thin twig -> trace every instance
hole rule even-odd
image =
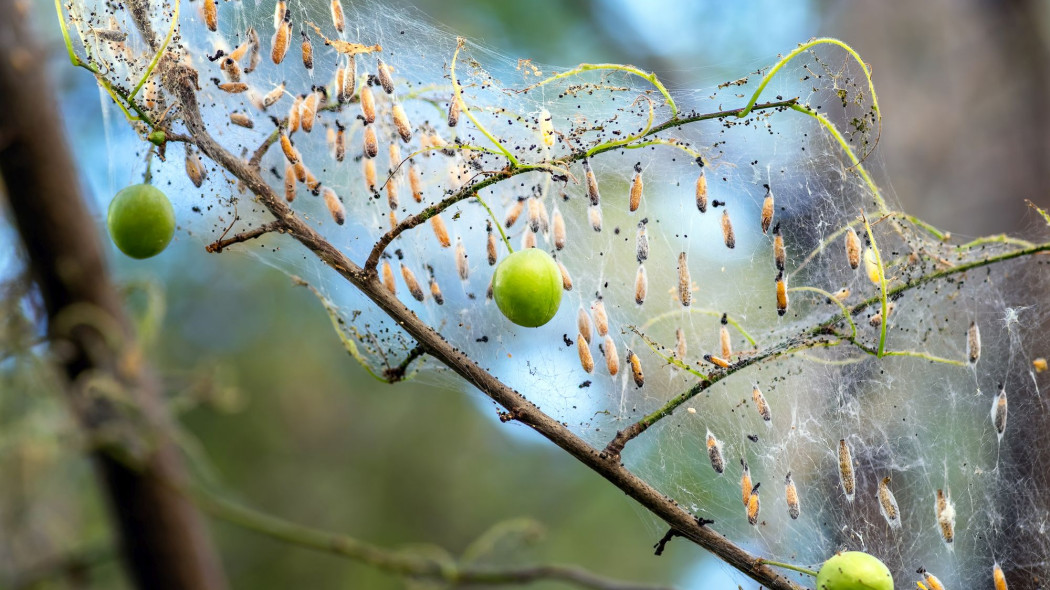
[[[281,230],[283,226],[282,222],[278,221],[272,221],[259,226],[255,228],[238,233],[228,238],[220,239],[210,244],[206,247],[206,251],[210,253],[221,253],[223,250],[231,245],[252,240],[262,236],[267,233]]]

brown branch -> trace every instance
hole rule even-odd
[[[387,381],[392,384],[404,380],[406,376],[408,368],[414,361],[426,354],[424,347],[418,345],[411,349],[405,359],[396,367],[388,367],[383,374]]]
[[[231,245],[252,240],[262,236],[267,233],[275,231],[281,231],[283,224],[279,221],[273,221],[224,239],[221,238],[206,247],[206,251],[210,253],[221,253],[223,249]]]
[[[111,284],[92,216],[83,203],[60,114],[37,56],[45,54],[28,25],[23,1],[0,0],[0,169],[13,217],[47,310],[49,338],[65,378],[63,385],[69,402],[86,436],[104,448],[132,456],[139,469],[132,469],[102,449],[92,452],[97,474],[109,500],[110,516],[122,542],[123,558],[135,585],[140,588],[222,590],[225,582],[202,519],[192,503],[159,482],[186,480],[185,468],[172,435],[173,428],[159,386],[135,342],[132,325],[122,310],[120,298]],[[127,401],[120,410],[93,390],[100,379],[120,385]]]

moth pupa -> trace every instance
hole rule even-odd
[[[287,163],[285,169],[284,181],[285,197],[288,203],[294,201],[296,194],[296,178],[294,166],[290,163]]]
[[[753,526],[757,524],[759,519],[760,507],[759,489],[760,484],[755,484],[748,499],[746,512],[749,524]]]
[[[460,278],[464,281],[468,281],[470,272],[467,252],[461,238],[457,238],[455,250],[455,256],[457,271]]]
[[[519,218],[525,207],[526,199],[525,197],[518,197],[511,206],[506,216],[504,224],[506,228],[511,228],[517,220]]]
[[[289,47],[292,28],[287,16],[277,27],[272,39],[271,59],[274,64],[281,64],[286,56]]]
[[[216,0],[203,0],[201,9],[204,21],[208,29],[213,32],[217,31],[218,21],[218,10]]]
[[[559,209],[556,207],[552,215],[553,241],[554,245],[557,250],[563,250],[566,244],[566,227],[564,219]]]
[[[730,359],[732,356],[732,345],[730,333],[728,329],[728,319],[727,314],[724,313],[721,318],[720,323],[719,337],[721,349],[721,355],[726,359]]]
[[[315,122],[318,109],[320,105],[321,94],[317,92],[310,92],[302,101],[300,108],[300,126],[304,132],[311,132]]]
[[[698,161],[701,167],[696,183],[695,190],[695,197],[698,210],[702,213],[706,212],[708,204],[708,190],[707,181],[702,162]]]
[[[350,54],[347,58],[344,74],[342,91],[346,101],[350,101],[354,95],[356,91],[357,74],[356,67],[356,60],[354,56]]]
[[[254,127],[254,123],[250,116],[243,112],[236,111],[230,113],[229,118],[231,123],[244,128],[251,129]]]
[[[428,265],[426,266],[429,278],[429,285],[432,297],[438,305],[443,305],[444,301],[442,292],[436,280],[432,266]]]
[[[880,270],[879,261],[874,249],[869,247],[864,250],[863,256],[865,271],[870,282],[876,285],[880,285],[882,278],[882,271]]]
[[[460,114],[460,105],[454,94],[449,101],[449,105],[447,115],[447,122],[449,127],[456,127],[458,123]]]
[[[402,141],[406,143],[410,142],[412,137],[412,128],[404,108],[400,102],[393,104],[391,113],[394,125]]]
[[[207,175],[206,169],[197,152],[187,146],[185,160],[185,170],[187,175],[195,187],[200,188]]]
[[[687,344],[684,330],[680,328],[676,328],[676,342],[675,355],[680,360],[685,360],[687,353]]]
[[[591,226],[594,231],[600,232],[602,228],[602,216],[600,207],[596,206],[588,207],[588,215]]]
[[[758,386],[757,385],[753,387],[752,397],[757,411],[760,417],[766,422],[767,426],[771,426],[771,412],[769,404]]]
[[[309,170],[305,168],[305,165],[302,165],[305,172],[305,183],[310,191],[315,195],[320,194],[321,183]]]
[[[339,104],[344,104],[350,101],[350,97],[346,95],[344,91],[345,79],[345,69],[340,65],[336,70],[334,77],[333,86],[336,92],[336,99]]]
[[[856,232],[852,227],[848,227],[845,236],[845,249],[849,266],[855,270],[860,266],[862,246],[859,237]]]
[[[390,177],[385,184],[385,188],[387,193],[389,207],[393,212],[397,209],[399,202],[399,197],[397,183],[397,179],[394,177]]]
[[[619,371],[619,358],[617,348],[611,336],[611,335],[606,334],[603,344],[603,349],[605,356],[608,371],[611,376],[616,376]]]
[[[936,517],[942,537],[946,543],[952,544],[954,540],[954,530],[956,513],[954,505],[942,489],[938,489],[936,493]]]
[[[247,34],[248,38],[234,49],[227,57],[235,62],[240,62],[248,53],[252,45],[251,35],[253,28],[249,27]],[[223,67],[224,69],[227,65],[224,60]]]
[[[345,28],[345,14],[341,0],[331,0],[330,7],[330,11],[334,27],[339,33],[343,33]]]
[[[644,386],[644,375],[641,364],[640,357],[628,348],[627,356],[627,360],[631,368],[632,373],[632,377],[636,386],[640,388]]]
[[[901,524],[899,508],[894,495],[890,489],[891,478],[888,476],[882,479],[878,487],[877,496],[880,507],[880,512],[889,525],[893,528],[899,528]]]
[[[583,307],[581,305],[578,310],[578,315],[577,320],[579,337],[584,338],[589,345],[591,341],[592,336],[591,331],[591,321]]]
[[[1036,373],[1041,373],[1047,370],[1048,366],[1048,363],[1046,359],[1042,357],[1038,357],[1032,361],[1032,366]]]
[[[797,519],[800,514],[800,505],[797,487],[792,478],[791,472],[788,472],[785,481],[785,493],[789,516],[793,519]]]
[[[678,280],[678,298],[681,304],[686,307],[690,306],[692,295],[691,286],[692,284],[687,264],[687,254],[683,251],[678,256],[677,276]]]
[[[521,248],[524,249],[535,248],[537,244],[536,234],[530,229],[526,228],[522,235]]]
[[[280,98],[284,95],[285,89],[285,84],[282,82],[275,87],[263,97],[262,102],[264,108],[267,108],[278,102]]]
[[[730,367],[730,362],[726,359],[713,355],[709,354],[705,354],[703,358],[707,362],[724,369]]]
[[[645,262],[649,255],[649,243],[646,230],[647,219],[640,222],[639,221],[636,239],[636,258],[639,263]]]
[[[583,336],[583,334],[578,334],[576,343],[581,366],[586,373],[592,373],[594,369],[594,362],[589,347],[589,343]]]
[[[258,33],[255,28],[250,26],[247,30],[248,43],[250,43],[248,57],[249,59],[248,64],[244,69],[244,73],[251,73],[258,67],[261,62],[261,44]]]
[[[289,135],[294,134],[300,127],[302,105],[304,97],[301,95],[295,97],[289,111],[287,119],[287,131]]]
[[[882,312],[880,311],[873,315],[869,320],[869,324],[873,327],[879,327],[883,320]],[[892,313],[895,307],[895,302],[888,302],[886,310],[887,317]]]
[[[362,161],[363,174],[366,186],[369,191],[375,192],[377,184],[377,177],[375,160],[371,158],[363,158]]]
[[[433,232],[441,246],[447,248],[452,244],[444,221],[440,214],[436,214],[430,218],[431,225]]]
[[[923,568],[918,571],[923,575],[923,582],[917,583],[918,587],[927,590],[945,590],[945,587],[941,581],[935,576],[929,573]]]
[[[788,305],[788,297],[786,283],[783,275],[783,271],[778,273],[776,280],[776,296],[777,312],[779,316],[785,315]]]
[[[392,295],[396,295],[396,285],[391,265],[388,260],[384,260],[382,268],[382,282],[385,287]]]
[[[642,175],[641,163],[636,163],[634,168],[635,174],[633,178],[629,195],[629,210],[634,213],[639,207],[644,185]]]
[[[293,164],[293,168],[298,182],[302,183],[306,183],[308,179],[308,172],[301,158]]]
[[[706,439],[706,443],[709,459],[712,467],[716,472],[720,474],[724,473],[725,465],[722,449],[722,444],[708,429]]]
[[[644,265],[640,264],[637,271],[635,285],[635,301],[637,305],[643,305],[647,294],[648,284],[647,272]]]
[[[422,202],[423,197],[422,184],[419,171],[416,165],[410,160],[408,172],[410,187],[414,200],[418,203]]]
[[[231,82],[240,82],[241,80],[242,71],[236,60],[231,56],[223,60],[222,64],[220,67],[225,74],[228,81]]]
[[[333,150],[333,156],[337,162],[341,162],[345,160],[346,144],[346,137],[345,128],[340,122],[336,121],[334,145]]]
[[[583,163],[590,202],[591,206],[597,206],[600,202],[600,194],[597,180],[590,163],[589,159],[584,158]]]
[[[608,334],[608,318],[603,300],[599,297],[591,304],[591,316],[598,336],[603,337]]]
[[[967,336],[967,357],[970,364],[976,364],[980,358],[981,350],[981,342],[979,326],[977,325],[975,321],[971,321]]]
[[[568,270],[563,263],[559,260],[556,261],[560,271],[562,280],[563,288],[566,291],[571,291],[573,287],[573,282]]]
[[[373,158],[377,156],[378,152],[378,143],[374,125],[369,125],[365,127],[363,137],[363,153],[366,158]]]
[[[993,581],[995,590],[1008,590],[1008,588],[1004,573],[999,563],[996,561],[993,565]]]
[[[221,83],[217,85],[220,90],[232,94],[238,94],[246,92],[249,88],[247,84],[243,82],[228,82],[224,83]]]
[[[324,187],[322,192],[325,203],[336,224],[343,225],[345,221],[345,208],[333,189],[329,187]]]
[[[846,300],[850,296],[851,292],[849,288],[844,287],[831,295],[836,301],[842,302]]]
[[[545,146],[552,147],[555,142],[555,133],[552,116],[547,109],[541,109],[539,117],[539,125],[541,138]]]
[[[527,199],[528,219],[529,226],[532,231],[538,233],[541,227],[541,218],[540,209],[542,208],[542,204],[537,197],[531,197]]]
[[[838,450],[838,462],[840,481],[843,490],[848,500],[852,502],[854,497],[855,487],[855,478],[851,450],[845,439],[840,439]]]
[[[744,459],[739,459],[742,467],[741,486],[743,504],[747,506],[753,489],[753,485],[749,467],[747,463]]]
[[[413,272],[406,265],[402,263],[400,268],[403,279],[410,293],[416,300],[420,302],[424,301],[425,295],[420,285]]]
[[[724,242],[727,248],[734,249],[736,244],[734,232],[728,210],[724,210],[721,219],[721,226],[723,234]]]
[[[488,264],[491,266],[495,265],[498,259],[498,244],[496,236],[492,229],[491,221],[487,221],[487,256]]]
[[[761,212],[761,227],[764,234],[769,232],[774,216],[774,197],[769,185],[764,185],[766,189],[766,193]]]
[[[997,435],[1000,441],[1004,433],[1007,423],[1007,396],[1005,388],[1001,388],[997,396],[995,397],[991,411],[991,416]]]
[[[391,230],[395,229],[398,223],[396,213],[393,209],[388,213],[389,225]]]
[[[783,237],[780,230],[780,225],[778,222],[773,230],[774,238],[773,245],[775,265],[778,271],[784,271],[786,264],[786,249],[785,249]]]
[[[392,94],[394,90],[394,84],[389,66],[381,59],[377,59],[377,77],[386,94]]]
[[[301,46],[302,61],[304,66],[308,70],[312,70],[314,65],[313,52],[313,46],[308,34],[305,29],[300,31],[302,39]]]
[[[365,123],[370,125],[375,122],[376,115],[375,106],[375,98],[368,84],[364,84],[360,90],[360,101],[362,116]]]
[[[535,197],[538,203],[539,217],[539,232],[546,234],[550,229],[550,225],[551,221],[546,207],[541,197]]]
[[[494,294],[493,289],[493,281],[490,279],[486,292],[486,300],[489,301],[493,300]]]

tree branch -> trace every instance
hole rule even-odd
[[[266,514],[206,492],[199,491],[193,495],[198,506],[214,517],[235,525],[273,538],[286,543],[310,549],[340,555],[401,577],[444,582],[456,586],[520,585],[547,580],[558,580],[594,590],[674,590],[668,587],[625,582],[598,575],[580,567],[556,564],[504,568],[474,566],[436,559],[420,554],[381,548],[348,536],[307,527]]]
[[[272,231],[280,231],[283,227],[281,221],[273,221],[252,229],[241,232],[229,238],[221,238],[206,247],[206,251],[210,253],[221,253],[223,249],[231,245],[252,240]]]

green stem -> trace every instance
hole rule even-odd
[[[488,213],[493,223],[498,230],[506,247],[510,253],[514,253],[514,250],[509,241],[500,222],[486,202],[476,193],[474,193],[473,198],[477,200]]]
[[[809,575],[813,577],[817,577],[818,572],[804,567],[798,566],[792,564],[765,559],[759,559],[757,563],[778,567],[795,571]]]
[[[450,66],[450,75],[454,94],[454,98],[458,103],[462,112],[470,119],[477,129],[491,141],[502,153],[509,161],[513,167],[519,167],[520,163],[514,155],[494,136],[481,124],[471,111],[462,97],[462,89],[456,76],[455,71],[459,53],[464,43],[463,38],[457,39],[457,45]]]
[[[175,0],[171,25],[167,34],[160,48],[154,56],[142,77],[127,98],[129,101],[134,98],[146,82],[159,62],[171,40],[177,27],[180,9],[180,0]]]
[[[811,292],[819,294],[825,297],[830,301],[838,305],[841,310],[843,315],[850,325],[851,331],[851,339],[855,340],[857,336],[857,328],[852,318],[843,302],[838,299],[832,294],[820,288],[803,286],[801,287],[794,287],[787,290],[790,292]]]
[[[649,113],[646,126],[638,133],[623,139],[597,145],[588,150],[585,154],[588,158],[599,150],[605,151],[628,144],[636,140],[647,136],[649,131],[652,127],[654,119],[655,113],[652,100],[645,97],[649,102]]]
[[[522,93],[555,81],[589,71],[602,70],[611,70],[622,71],[636,75],[648,81],[662,94],[671,110],[672,119],[677,118],[678,114],[678,108],[670,94],[654,73],[647,73],[634,66],[629,65],[605,63],[601,64],[593,64],[585,63],[574,68],[548,78],[522,89],[516,92]]]

